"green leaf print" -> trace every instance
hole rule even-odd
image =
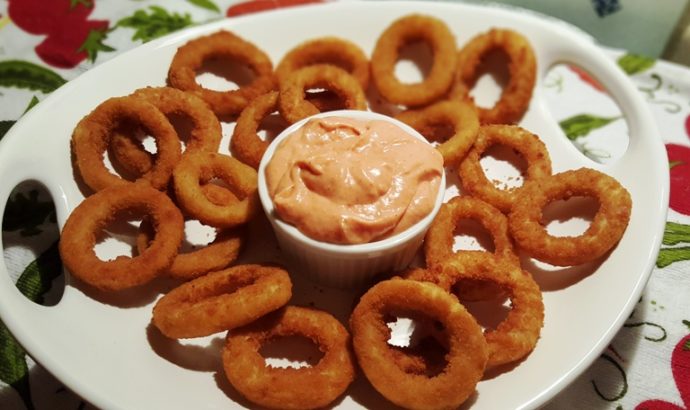
[[[197,6],[202,8],[220,13],[221,11],[220,9],[213,1],[209,0],[186,0],[190,3]]]
[[[32,403],[28,375],[28,368],[25,357],[25,352],[22,347],[18,344],[4,324],[0,321],[0,380],[14,388],[17,392],[28,409],[34,408]]]
[[[690,247],[679,247],[675,248],[664,248],[659,251],[659,254],[655,265],[659,268],[663,268],[672,264],[676,262],[690,260]]]
[[[38,227],[43,224],[46,220],[55,221],[55,211],[52,202],[48,201],[40,201],[38,198],[38,191],[34,189],[28,192],[28,196],[21,191],[10,198],[6,206],[3,221],[2,230],[10,232],[19,230],[22,236],[30,236],[39,234],[41,231]]]
[[[618,65],[629,75],[633,75],[644,71],[652,67],[655,63],[655,59],[648,57],[640,55],[634,54],[625,54],[617,60]]]
[[[91,63],[95,61],[100,51],[107,52],[111,52],[116,50],[112,47],[105,44],[104,45],[104,41],[107,37],[108,30],[90,30],[88,36],[84,42],[77,51],[81,52],[85,51],[87,53],[88,59]]]
[[[170,33],[193,24],[190,14],[181,15],[177,13],[170,14],[166,9],[156,6],[150,6],[150,15],[144,10],[137,10],[133,15],[120,20],[115,26],[131,28],[136,30],[131,40],[140,40],[147,42],[156,38]]]
[[[667,222],[665,226],[663,241],[663,245],[675,245],[681,243],[690,243],[690,225],[687,225],[674,222]]]
[[[65,83],[67,81],[56,73],[46,68],[27,61],[15,60],[7,60],[5,61],[0,61],[0,86],[21,88],[50,93]]]
[[[28,369],[25,352],[12,336],[4,324],[0,324],[0,380],[16,389],[28,409],[34,409],[31,401],[28,374]],[[51,287],[52,281],[62,273],[62,265],[59,255],[58,242],[55,242],[23,271],[18,280],[16,285],[20,292],[33,301],[41,303],[43,296]]]
[[[93,8],[93,0],[70,0],[70,8],[74,8],[80,4],[87,8]]]
[[[560,126],[565,133],[568,139],[573,140],[587,135],[594,130],[602,127],[622,117],[600,117],[589,114],[579,114],[559,122]]]

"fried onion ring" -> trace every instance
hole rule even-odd
[[[537,136],[518,126],[504,125],[489,125],[481,127],[476,141],[473,147],[459,166],[458,170],[462,183],[462,190],[489,203],[503,212],[509,212],[521,187],[510,189],[500,189],[488,180],[481,166],[480,161],[482,154],[493,145],[500,144],[512,148],[521,154],[528,164],[525,172],[525,181],[543,179],[551,174],[551,161],[547,150],[543,142]]]
[[[519,360],[531,352],[537,344],[544,321],[544,308],[541,291],[530,275],[514,264],[491,257],[478,257],[466,254],[453,256],[437,267],[441,275],[434,275],[434,282],[446,290],[451,291],[456,283],[462,280],[493,283],[509,295],[511,302],[511,309],[507,316],[495,329],[485,331],[485,335],[489,353],[487,365],[487,369]]]
[[[282,116],[290,123],[294,123],[302,119],[319,113],[317,107],[305,99],[305,91],[311,88],[322,88],[336,93],[344,102],[345,108],[357,110],[367,110],[366,98],[363,90],[355,78],[344,70],[335,66],[323,64],[318,64],[305,67],[292,72],[280,82],[279,109]]]
[[[258,209],[257,174],[254,169],[233,158],[222,154],[199,151],[185,155],[176,167],[173,173],[174,188],[177,201],[181,208],[194,219],[198,219],[201,223],[215,227],[229,228],[243,224],[250,220]],[[234,193],[240,197],[240,201],[223,204],[217,204],[211,201],[203,192],[201,185],[208,183],[214,178],[218,178],[224,181]]]
[[[196,94],[209,104],[212,110],[219,116],[233,115],[237,114],[254,98],[276,88],[271,59],[263,51],[253,44],[228,31],[220,31],[213,34],[197,38],[188,42],[178,49],[171,63],[168,74],[168,81],[173,87]],[[198,84],[196,80],[197,72],[207,60],[224,57],[245,64],[254,72],[255,78],[248,84],[242,86],[238,89],[226,91],[217,91],[205,88]]]
[[[61,233],[60,246],[60,255],[65,266],[74,276],[97,288],[105,290],[120,290],[144,284],[163,273],[173,262],[183,237],[183,217],[179,210],[165,194],[141,183],[131,183],[125,186],[120,186],[104,189],[88,197],[73,210],[66,222]],[[124,212],[142,213],[149,217],[154,228],[155,235],[148,248],[137,256],[132,258],[121,256],[113,260],[105,261],[99,259],[94,250],[98,234]]]
[[[195,250],[183,253],[179,252],[167,270],[169,276],[180,279],[189,280],[226,267],[236,260],[244,243],[245,231],[239,228],[217,230],[215,239],[207,245]],[[148,248],[153,238],[154,231],[147,219],[141,222],[136,242],[137,250],[141,255]]]
[[[535,258],[556,266],[569,266],[581,264],[601,257],[618,243],[626,229],[630,218],[632,201],[629,193],[615,178],[592,169],[583,168],[554,175],[539,181],[526,183],[518,195],[513,209],[509,215],[509,228],[517,246]],[[542,223],[543,208],[552,201],[565,200],[575,196],[593,197],[599,202],[599,208],[589,227],[582,235],[558,237],[550,235]]]
[[[396,118],[406,123],[424,135],[428,139],[433,139],[434,129],[439,126],[448,124],[453,128],[454,134],[448,139],[436,147],[444,158],[444,166],[453,165],[462,160],[475,142],[479,128],[479,122],[476,109],[471,103],[445,100],[421,109],[404,111],[397,115]]]
[[[503,50],[507,55],[509,59],[508,67],[510,80],[503,90],[499,100],[490,109],[479,107],[479,117],[482,124],[503,123],[516,123],[528,109],[536,79],[536,58],[533,50],[528,40],[522,35],[512,30],[500,29],[492,29],[486,33],[480,34],[472,39],[462,48],[458,54],[456,77],[451,93],[451,98],[461,100],[472,99],[470,91],[480,75],[479,68],[483,58],[492,51],[498,49]]]
[[[189,135],[189,139],[185,143],[185,151],[201,150],[214,152],[218,150],[222,135],[220,122],[205,102],[195,95],[170,87],[147,87],[135,91],[131,96],[141,98],[154,105],[169,118],[174,115],[182,116],[191,120],[192,128]],[[113,136],[108,150],[125,171],[133,175],[142,175],[150,169],[155,161],[155,156],[145,151],[141,142],[129,136],[119,133]]]
[[[165,189],[172,173],[175,164],[179,161],[181,154],[180,142],[174,129],[168,120],[153,104],[138,98],[128,96],[110,98],[99,105],[78,123],[73,133],[71,142],[76,164],[85,183],[94,191],[98,191],[107,187],[126,184],[130,182],[110,172],[103,161],[103,156],[116,129],[122,124],[126,122],[140,126],[148,133],[154,137],[157,148],[157,158],[152,167],[140,178],[149,182],[155,189]]]
[[[278,64],[275,73],[280,83],[292,72],[303,67],[318,64],[329,64],[337,66],[347,71],[358,81],[363,91],[368,88],[370,73],[368,58],[359,46],[348,40],[333,36],[312,39],[300,44],[286,53]]]
[[[476,251],[463,251],[453,252],[454,232],[460,220],[466,218],[476,220],[489,231],[492,237],[495,249],[493,253],[496,257],[515,263],[519,263],[518,257],[513,248],[512,241],[508,233],[508,221],[505,215],[489,204],[479,199],[466,196],[457,196],[442,205],[437,215],[426,234],[424,244],[424,252],[427,266],[432,267],[439,265],[455,254],[462,253],[476,254]]]
[[[377,391],[395,404],[408,408],[456,408],[472,394],[483,373],[487,359],[487,346],[479,325],[456,298],[434,284],[401,279],[394,279],[380,282],[367,291],[361,298],[350,318],[355,354],[365,375]],[[437,375],[431,378],[424,374],[408,373],[398,363],[398,355],[388,343],[390,331],[386,323],[386,316],[399,314],[422,314],[440,323],[444,328],[449,343],[446,367]]]
[[[231,384],[245,397],[256,404],[272,409],[311,409],[325,407],[341,395],[355,378],[354,358],[349,345],[350,337],[344,326],[330,314],[311,308],[288,306],[283,309],[265,317],[246,327],[228,333],[226,346],[223,352],[223,363],[226,375]],[[275,368],[266,365],[264,357],[260,353],[261,346],[274,339],[287,336],[304,336],[317,345],[323,356],[316,365],[311,367],[293,368]]]
[[[278,92],[274,91],[254,99],[242,112],[236,123],[231,140],[231,151],[236,158],[257,170],[261,160],[269,144],[269,143],[259,138],[257,131],[261,122],[265,117],[278,109]]]
[[[280,308],[288,302],[292,295],[292,286],[288,273],[281,268],[257,265],[238,265],[221,271],[213,272],[185,283],[174,289],[158,300],[153,310],[153,324],[165,335],[170,338],[189,338],[205,336],[246,325],[271,312]]]
[[[429,104],[441,98],[445,95],[452,84],[457,57],[455,38],[445,23],[439,19],[429,16],[414,14],[403,17],[395,21],[379,36],[371,58],[372,79],[382,97],[391,103],[409,106],[420,106]],[[433,64],[427,76],[422,82],[410,84],[400,81],[395,75],[395,67],[399,57],[399,52],[402,47],[416,41],[423,41],[430,46],[433,54]]]

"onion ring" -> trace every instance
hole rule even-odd
[[[278,92],[273,91],[268,93],[253,100],[242,112],[238,118],[235,126],[231,140],[231,149],[232,153],[236,158],[257,170],[261,160],[269,144],[265,141],[259,138],[257,131],[261,122],[265,117],[278,109]]]
[[[189,338],[205,336],[246,325],[269,313],[278,309],[287,303],[292,295],[292,285],[287,271],[280,268],[257,265],[238,265],[221,271],[213,272],[185,283],[174,289],[158,300],[153,310],[153,324],[168,338]]]
[[[429,16],[415,14],[405,16],[395,21],[379,36],[371,58],[372,79],[382,97],[391,103],[409,106],[420,106],[429,104],[443,97],[447,92],[452,84],[457,57],[455,38],[445,23],[439,19]],[[404,45],[420,40],[426,42],[431,47],[434,59],[430,72],[422,82],[410,84],[401,82],[395,75],[395,66],[399,58],[399,51]]]
[[[120,186],[104,189],[88,197],[73,210],[66,222],[61,233],[60,246],[60,255],[65,266],[74,276],[95,287],[104,290],[120,290],[144,284],[163,273],[173,262],[183,237],[183,218],[180,212],[165,194],[141,183],[131,183],[125,186]],[[126,211],[144,212],[151,220],[156,234],[147,250],[132,258],[122,256],[106,262],[99,259],[94,250],[98,233],[105,228],[120,214]]]
[[[344,102],[346,108],[357,110],[366,110],[367,104],[364,92],[356,79],[344,70],[335,66],[323,64],[318,64],[305,67],[292,72],[280,83],[279,110],[282,116],[290,123],[294,123],[302,119],[319,113],[317,107],[305,99],[305,91],[311,88],[322,88],[336,93]]]
[[[437,267],[440,274],[433,276],[434,282],[446,290],[451,291],[456,283],[462,280],[469,280],[479,282],[490,282],[501,288],[510,298],[512,307],[506,318],[493,330],[485,331],[485,335],[489,353],[487,365],[487,369],[519,360],[531,352],[537,343],[544,320],[544,308],[541,291],[530,275],[519,267],[511,263],[487,256],[481,257],[469,255],[456,255]]]
[[[198,219],[201,223],[215,227],[228,228],[243,224],[250,220],[258,209],[257,174],[254,169],[231,157],[217,153],[199,151],[186,154],[176,167],[173,173],[174,188],[177,201],[181,208],[194,219]],[[241,201],[225,204],[215,204],[205,196],[201,186],[214,178],[219,178],[228,184],[233,193],[241,197]]]
[[[207,245],[195,250],[184,253],[179,252],[167,270],[168,276],[180,279],[189,280],[226,267],[236,260],[245,241],[245,233],[243,229],[235,228],[224,230],[217,230],[215,239]],[[141,222],[136,242],[137,250],[141,255],[148,248],[153,236],[153,230],[147,219]]]
[[[453,165],[462,160],[475,142],[479,128],[479,122],[476,109],[472,104],[462,101],[453,101],[445,100],[421,109],[404,111],[397,115],[396,118],[406,123],[424,135],[428,139],[433,136],[435,127],[448,124],[453,128],[454,134],[448,139],[436,147],[444,158],[445,166]]]
[[[300,44],[286,53],[277,66],[275,73],[280,83],[291,73],[297,69],[316,64],[329,64],[337,66],[347,71],[358,81],[362,89],[367,90],[369,83],[370,71],[368,58],[359,46],[348,40],[330,36],[310,40]]]
[[[568,171],[531,183],[526,183],[517,198],[514,208],[509,215],[509,229],[518,247],[535,258],[556,266],[570,266],[584,263],[599,258],[615,246],[621,238],[627,227],[631,215],[632,201],[629,193],[615,178],[592,169],[583,168]],[[574,237],[557,237],[550,235],[542,224],[542,210],[550,202],[561,199],[567,199],[574,196],[594,197],[599,203],[599,208],[588,229],[581,235]]]
[[[220,122],[205,102],[195,95],[170,87],[146,87],[135,91],[131,96],[141,98],[154,105],[169,118],[173,115],[181,115],[191,120],[193,126],[185,145],[185,151],[203,150],[213,152],[218,150],[222,135]],[[134,139],[123,134],[114,134],[111,140],[109,151],[125,171],[133,175],[141,175],[151,168],[155,160],[154,155],[145,151],[142,144]]]
[[[179,160],[181,155],[180,142],[174,129],[166,117],[152,104],[138,98],[128,96],[111,98],[105,101],[98,106],[78,123],[73,133],[71,142],[77,166],[84,181],[92,190],[97,191],[112,186],[130,184],[130,182],[110,172],[103,161],[103,156],[108,146],[114,130],[122,123],[129,121],[142,127],[155,138],[157,149],[157,159],[152,168],[141,177],[157,189],[162,189],[166,188],[174,167]]]
[[[462,183],[462,190],[489,203],[503,212],[509,212],[521,187],[505,190],[497,188],[492,182],[488,180],[480,164],[480,158],[487,149],[496,144],[501,144],[512,148],[519,152],[526,160],[525,181],[543,179],[551,174],[551,161],[547,150],[544,144],[537,136],[518,126],[502,125],[489,125],[481,127],[476,141],[473,147],[459,166],[458,170]]]
[[[455,254],[463,253],[474,254],[478,251],[463,251],[453,252],[454,231],[461,219],[466,218],[476,220],[489,231],[493,239],[495,251],[493,253],[496,257],[504,259],[512,263],[519,264],[519,259],[514,250],[511,238],[508,233],[508,220],[506,216],[488,203],[476,198],[464,196],[457,196],[442,205],[437,215],[426,234],[424,244],[424,251],[427,266],[432,267],[439,265]]]
[[[350,337],[344,326],[328,313],[310,308],[288,306],[283,309],[265,317],[246,327],[228,333],[226,346],[223,352],[223,362],[226,375],[231,384],[244,396],[251,401],[264,407],[278,409],[310,409],[326,407],[343,393],[355,377],[354,359],[349,345]],[[294,368],[275,368],[267,366],[264,358],[259,351],[262,345],[275,338],[294,335],[306,337],[315,343],[324,354],[318,363],[312,367]]]
[[[275,81],[271,59],[263,51],[253,44],[228,31],[220,31],[213,34],[197,38],[188,42],[178,49],[171,63],[168,74],[168,82],[174,87],[197,95],[207,102],[213,111],[220,116],[234,115],[239,113],[252,99],[275,88]],[[242,86],[238,89],[226,91],[217,91],[204,88],[196,82],[197,72],[207,60],[218,57],[226,57],[247,65],[254,72],[255,77],[249,84]]]
[[[508,68],[510,76],[510,80],[503,90],[500,99],[489,109],[479,107],[479,117],[482,124],[501,123],[515,123],[521,118],[528,108],[536,80],[536,58],[533,50],[528,40],[522,35],[512,30],[500,29],[492,29],[486,33],[481,34],[471,39],[458,53],[457,69],[455,82],[451,91],[451,98],[462,100],[472,99],[469,92],[480,75],[479,68],[482,60],[491,50],[500,49],[506,53],[509,59]]]
[[[400,279],[394,279],[380,282],[368,290],[361,298],[350,319],[355,353],[365,375],[377,391],[395,404],[408,408],[456,408],[472,394],[483,373],[487,359],[487,346],[479,326],[475,320],[455,298],[438,286],[429,283]],[[446,366],[438,375],[431,377],[421,374],[408,373],[399,365],[397,356],[388,344],[390,333],[385,321],[386,316],[401,313],[423,314],[443,325],[449,343]]]

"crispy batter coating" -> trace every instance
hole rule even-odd
[[[431,16],[415,14],[411,14],[402,17],[394,22],[385,29],[378,39],[371,57],[371,69],[373,81],[381,95],[391,103],[409,106],[423,106],[434,102],[442,98],[448,91],[452,83],[457,59],[456,44],[455,39],[448,27],[443,21]],[[395,74],[395,68],[401,47],[416,41],[423,41],[429,45],[432,51],[434,60],[428,75],[420,83],[406,83],[397,78]]]
[[[511,30],[494,28],[485,33],[476,36],[467,43],[458,54],[456,77],[451,93],[451,98],[462,100],[472,99],[469,92],[481,74],[479,70],[483,58],[492,51],[498,49],[503,50],[509,58],[508,68],[510,76],[510,80],[503,90],[500,98],[491,109],[479,107],[479,117],[482,124],[502,123],[507,124],[518,122],[529,107],[536,79],[536,58],[533,50],[528,40],[521,34]]]
[[[239,113],[252,99],[274,89],[276,84],[271,60],[265,53],[255,45],[228,31],[221,31],[191,40],[178,49],[171,63],[168,74],[168,81],[171,86],[194,93],[206,101],[214,112],[220,116],[234,115]],[[205,88],[198,84],[196,80],[197,73],[205,62],[214,58],[226,58],[246,65],[254,72],[255,76],[249,84],[242,86],[238,89],[226,91],[218,91]]]
[[[311,308],[288,306],[248,326],[228,333],[226,346],[223,352],[223,363],[226,375],[231,384],[245,397],[256,404],[272,409],[311,409],[325,407],[341,396],[354,379],[355,375],[354,359],[350,346],[350,337],[344,326],[329,313]],[[293,368],[275,368],[266,365],[264,357],[260,353],[261,346],[272,340],[287,336],[301,336],[310,339],[323,354],[318,363],[311,367]]]
[[[539,181],[527,183],[517,197],[514,207],[509,216],[509,228],[517,246],[535,258],[556,266],[568,266],[580,264],[597,259],[613,248],[621,238],[629,222],[632,206],[630,193],[614,178],[593,169],[582,168],[557,174]],[[555,237],[548,233],[542,223],[543,208],[552,201],[565,200],[575,196],[593,197],[599,202],[599,208],[589,227],[582,235],[576,236]]]
[[[324,64],[318,64],[305,67],[292,72],[279,84],[280,91],[279,100],[279,112],[289,123],[294,123],[302,119],[320,113],[319,109],[305,98],[306,89],[321,88],[336,93],[344,103],[345,108],[357,110],[367,110],[366,98],[363,90],[355,78],[344,70],[335,66]]]
[[[434,129],[440,126],[447,125],[451,126],[454,132],[452,136],[439,144],[437,148],[443,156],[445,166],[455,165],[464,158],[475,142],[479,129],[479,122],[476,108],[470,103],[462,101],[455,101],[445,100],[418,110],[409,110],[399,113],[396,118],[410,125],[429,139],[433,139]]]
[[[524,172],[525,181],[543,179],[551,174],[551,161],[547,149],[539,137],[520,127],[508,125],[487,125],[481,127],[475,144],[457,169],[461,179],[463,191],[479,198],[489,203],[503,212],[509,212],[521,187],[510,189],[499,189],[493,182],[488,180],[480,164],[480,160],[484,152],[494,145],[500,144],[512,148],[521,154],[527,163],[527,168]]]
[[[350,318],[354,349],[360,365],[365,375],[377,391],[397,405],[412,409],[444,409],[455,408],[465,401],[474,391],[477,383],[483,374],[487,359],[487,346],[479,325],[454,296],[432,283],[401,279],[393,279],[380,282],[368,290],[361,298]],[[431,377],[422,373],[405,371],[418,369],[414,362],[403,361],[412,367],[406,368],[400,365],[399,351],[388,344],[390,330],[386,323],[386,317],[397,314],[424,315],[442,325],[448,342],[448,352],[445,357],[447,363],[440,373]]]
[[[172,173],[173,168],[179,160],[181,155],[181,149],[180,142],[174,129],[168,120],[153,104],[138,98],[128,96],[110,98],[99,105],[78,123],[73,133],[71,142],[77,166],[84,181],[92,190],[97,191],[110,186],[129,185],[128,181],[110,172],[104,163],[103,156],[107,149],[114,132],[119,126],[128,121],[142,128],[154,138],[157,146],[157,158],[152,167],[139,178],[150,182],[155,189],[165,189]]]
[[[193,218],[198,220],[204,224],[216,227],[230,228],[248,222],[258,210],[257,174],[254,169],[229,156],[217,153],[199,151],[186,154],[175,168],[173,175],[173,179],[176,198],[181,208]],[[234,193],[240,196],[240,201],[221,204],[214,203],[205,195],[202,186],[216,177],[224,181]]]
[[[155,305],[153,311],[153,324],[165,335],[170,338],[189,338],[205,336],[246,325],[271,312],[283,307],[292,296],[292,286],[288,272],[281,268],[257,265],[238,265],[221,271],[213,272],[185,283],[166,294]]]
[[[65,266],[74,276],[91,285],[103,290],[119,290],[138,286],[148,282],[164,272],[172,263],[177,253],[183,237],[183,218],[181,212],[166,195],[142,183],[127,183],[129,184],[104,189],[87,198],[72,211],[63,228],[59,245],[61,258]],[[99,233],[125,212],[132,213],[142,213],[150,218],[155,235],[147,250],[134,257],[120,256],[113,260],[105,261],[99,259],[94,250]]]
[[[241,113],[236,123],[231,140],[231,152],[239,160],[257,170],[269,143],[259,138],[257,131],[262,120],[269,115],[278,109],[278,92],[272,91],[253,100]]]

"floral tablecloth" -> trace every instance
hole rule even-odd
[[[616,337],[590,369],[548,404],[546,408],[689,409],[690,403],[690,69],[619,51],[608,50],[610,55],[635,83],[654,115],[667,149],[671,176],[670,208],[662,248],[649,283],[635,310]],[[111,2],[92,0],[2,0],[0,4],[0,139],[24,113],[54,90],[92,67],[144,42],[188,26],[230,16],[319,0],[256,0],[243,3],[221,0],[129,1]],[[40,188],[27,184],[18,189],[7,204],[2,229],[5,262],[22,293],[35,301],[49,303],[53,281],[61,276],[61,265],[56,248],[57,232],[52,205]],[[609,99],[603,86],[576,67],[563,65],[552,70],[543,83],[545,93],[564,133],[582,152],[597,161],[608,161],[621,153],[625,146],[626,124],[615,104]],[[5,327],[0,324],[0,409],[82,409],[90,406],[66,388],[27,356]]]

